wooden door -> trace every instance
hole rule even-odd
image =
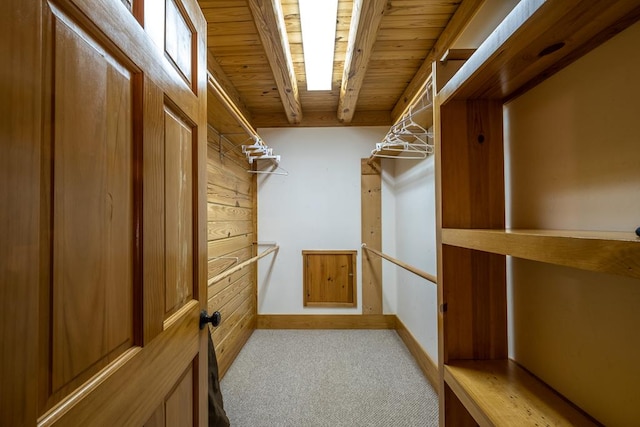
[[[7,426],[143,426],[185,426],[206,424],[206,330],[199,330],[199,314],[206,304],[206,24],[195,0],[10,0],[3,2],[0,33],[2,83],[0,89],[1,150],[0,155],[0,308],[2,353],[0,361],[0,425]]]

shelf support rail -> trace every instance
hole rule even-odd
[[[429,281],[434,284],[437,284],[437,278],[434,276],[424,271],[410,265],[388,255],[374,249],[370,248],[364,243],[362,243],[362,249],[369,251],[401,267],[406,270],[411,272]]]
[[[221,273],[209,279],[208,280],[208,286],[210,286],[251,264],[268,255],[279,250],[279,246],[275,245],[252,258],[241,263],[234,267],[224,271]]]

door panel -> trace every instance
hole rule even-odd
[[[190,86],[193,80],[192,71],[193,48],[192,31],[192,25],[180,9],[174,0],[166,0],[165,25],[165,51],[172,60],[173,64],[185,79]]]
[[[133,345],[133,171],[132,104],[133,92],[132,73],[119,63],[86,34],[64,22],[53,16],[54,40],[54,78],[52,96],[55,101],[51,121],[53,127],[52,164],[46,168],[53,171],[51,221],[54,232],[52,236],[52,281],[46,285],[51,289],[52,299],[50,320],[52,345],[50,377],[41,383],[51,383],[50,393],[59,397],[48,402],[53,404],[67,391],[76,387]]]
[[[165,413],[166,425],[179,427],[192,425],[193,421],[193,370],[191,366],[179,381],[177,386],[171,393],[167,399],[165,405]]]
[[[192,126],[165,106],[164,120],[165,124],[165,202],[166,222],[165,227],[166,239],[165,243],[166,263],[165,308],[167,315],[181,307],[193,294],[193,238],[192,195],[193,171],[192,166],[193,148],[193,136]]]
[[[38,420],[38,426],[142,426],[151,416],[158,406],[163,403],[182,377],[187,367],[198,364],[207,356],[201,349],[199,335],[193,334],[193,327],[198,325],[200,307],[197,301],[191,301],[179,312],[168,320],[166,330],[146,346],[133,348],[105,368],[96,376],[69,395],[64,403],[56,406]],[[201,394],[199,386],[194,392],[194,400],[198,400],[195,394]],[[199,411],[198,416],[205,416],[201,423],[206,421],[206,414]]]
[[[144,427],[161,427],[165,426],[164,407],[164,403],[162,403],[153,413],[151,417],[144,423]]]
[[[2,142],[0,160],[0,256],[0,309],[3,349],[0,364],[0,425],[22,426],[157,425],[206,425],[206,330],[199,330],[199,313],[206,305],[206,24],[195,0],[169,0],[177,15],[166,23],[169,47],[161,49],[122,2],[110,0],[8,0],[0,27],[0,50],[7,59],[0,100]],[[159,2],[134,1],[134,14],[140,18]]]
[[[165,423],[164,422],[164,402],[160,406],[159,405],[145,424],[144,422],[144,427],[163,427]]]

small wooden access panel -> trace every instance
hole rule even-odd
[[[303,260],[303,306],[308,307],[357,307],[356,278],[356,264],[357,250],[331,250],[327,251],[313,250],[302,250]]]

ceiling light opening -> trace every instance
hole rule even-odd
[[[300,13],[303,49],[307,86],[307,91],[320,90],[332,90],[333,64],[336,32],[337,14],[337,0],[298,0]]]

